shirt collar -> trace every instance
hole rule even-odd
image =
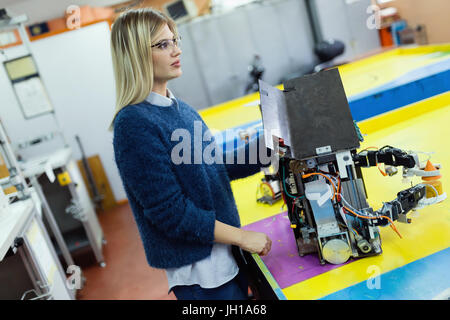
[[[174,103],[178,106],[177,100],[176,99],[172,92],[167,88],[167,92],[168,96],[163,96],[159,94],[152,91],[146,99],[146,101],[153,105],[165,107],[173,106],[171,105]]]

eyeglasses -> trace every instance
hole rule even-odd
[[[176,37],[178,38],[170,39],[165,39],[153,45],[151,45],[152,49],[154,47],[156,47],[161,50],[166,50],[170,47],[175,47],[180,48],[181,46],[181,37]]]

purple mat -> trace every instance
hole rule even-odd
[[[299,257],[293,231],[290,227],[290,223],[286,211],[279,214],[242,227],[246,230],[262,232],[266,233],[272,241],[272,246],[271,250],[267,256],[261,257],[263,261],[274,278],[277,282],[281,289],[285,288],[341,266],[343,265],[334,265],[330,264],[320,265],[319,259],[316,253]],[[350,259],[346,264],[352,261]]]

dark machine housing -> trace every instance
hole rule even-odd
[[[417,161],[413,156],[399,149],[387,146],[375,151],[364,150],[357,153],[362,136],[352,117],[338,68],[290,80],[285,83],[283,91],[259,81],[261,108],[266,145],[278,155],[278,177],[300,256],[311,253],[317,253],[321,264],[329,263],[338,264],[344,263],[351,257],[364,257],[382,253],[380,234],[378,226],[390,226],[395,229],[394,220],[410,223],[405,214],[415,207],[425,194],[425,186],[419,185],[400,192],[395,200],[388,202],[379,210],[375,211],[368,205],[365,185],[361,168],[385,163],[394,166],[400,165],[409,168],[415,167]]]

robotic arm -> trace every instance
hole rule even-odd
[[[327,262],[335,264],[343,263],[351,257],[364,257],[382,253],[381,241],[378,227],[389,226],[401,237],[393,221],[410,224],[412,220],[406,215],[411,211],[429,204],[434,204],[439,195],[436,189],[430,194],[435,199],[431,202],[426,197],[429,184],[419,184],[399,192],[394,200],[384,203],[380,209],[375,211],[367,204],[363,176],[359,165],[370,166],[378,166],[381,158],[386,165],[403,166],[405,170],[412,169],[419,173],[424,170],[419,168],[417,155],[408,153],[399,149],[390,147],[371,152],[371,159],[365,152],[358,153],[354,150],[353,161],[348,159],[347,164],[340,164],[340,154],[329,154],[306,160],[298,160],[287,157],[286,147],[281,143],[280,147],[283,154],[280,158],[280,168],[279,173],[281,189],[288,208],[288,216],[297,241],[298,250],[301,256],[308,253],[318,252],[321,264]],[[346,169],[345,179],[338,171],[339,167]]]
[[[354,155],[353,159],[355,166],[364,167],[377,166],[382,174],[392,176],[398,172],[396,166],[403,166],[403,177],[405,180],[414,176],[419,176],[426,180],[436,180],[440,178],[440,170],[441,166],[438,164],[433,165],[428,161],[426,165],[421,163],[417,153],[409,152],[390,146],[385,146],[378,150],[370,151],[366,149]],[[406,215],[410,210],[422,208],[427,205],[439,202],[446,198],[446,194],[442,194],[442,186],[437,190],[433,184],[428,184],[420,184],[400,192],[397,195],[397,199],[387,203],[384,203],[383,207],[377,212],[390,216],[394,221],[397,220],[404,223],[411,223],[410,219],[406,219]],[[381,170],[380,165],[382,162],[385,166],[385,171]],[[427,192],[427,187],[432,190]]]
[[[439,181],[440,176],[439,165],[434,166],[428,161],[426,165],[421,164],[417,153],[406,151],[387,145],[379,149],[371,147],[357,152],[363,137],[355,126],[338,70],[333,69],[312,75],[290,80],[284,83],[284,92],[272,87],[260,80],[260,94],[263,125],[266,137],[266,146],[278,153],[278,170],[279,188],[287,206],[288,215],[300,256],[311,253],[317,253],[321,264],[329,263],[340,264],[352,257],[358,258],[381,254],[382,250],[379,227],[389,226],[401,237],[393,221],[411,223],[411,219],[407,217],[408,212],[439,202],[446,198]],[[423,182],[397,193],[397,197],[391,201],[383,203],[382,207],[375,211],[368,204],[362,168],[376,166],[384,176],[392,176],[399,172],[397,167],[402,167],[404,180],[415,176],[422,177]],[[271,141],[278,141],[278,145],[272,144]]]
[[[407,217],[407,213],[412,210],[418,207],[419,201],[422,200],[426,193],[426,187],[423,185],[418,185],[402,191],[397,194],[397,198],[392,201],[384,203],[382,208],[376,211],[377,215],[390,217],[391,221],[397,221],[405,223],[411,223],[411,219]],[[389,222],[385,219],[381,219],[378,225],[383,226],[387,225]]]
[[[380,163],[384,163],[385,165],[396,166],[403,166],[407,168],[412,168],[416,166],[416,160],[414,156],[409,154],[402,150],[389,146],[385,146],[380,149],[375,151],[365,150],[353,156],[353,160],[356,166],[367,167],[372,166],[376,166]]]

